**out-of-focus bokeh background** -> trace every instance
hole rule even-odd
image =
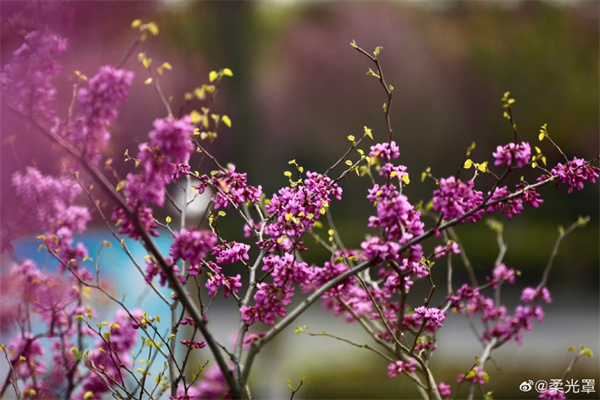
[[[64,57],[64,74],[57,81],[64,114],[72,94],[68,76],[76,69],[91,77],[102,64],[117,64],[136,36],[129,23],[136,18],[157,23],[161,34],[138,47],[158,64],[168,60],[174,67],[161,78],[161,85],[177,111],[185,93],[207,82],[207,72],[229,66],[235,75],[225,81],[212,110],[232,117],[232,129],[222,128],[212,150],[223,163],[232,162],[269,195],[288,182],[282,173],[292,158],[307,169],[322,172],[345,152],[348,135],[360,136],[365,125],[373,129],[377,142],[387,138],[381,106],[386,99],[378,82],[364,73],[373,65],[349,46],[352,40],[368,51],[382,45],[381,60],[386,79],[395,88],[391,122],[402,153],[400,162],[408,166],[412,180],[405,192],[413,202],[430,200],[433,182],[420,183],[420,175],[428,166],[437,178],[455,173],[469,144],[476,142],[474,161],[491,160],[495,146],[513,140],[512,128],[502,116],[501,96],[510,90],[520,139],[539,145],[551,166],[563,160],[548,141],[537,143],[538,127],[547,122],[549,133],[567,155],[591,159],[599,154],[599,2],[557,2],[527,1],[483,2],[462,1],[334,2],[277,1],[257,2],[198,2],[166,1],[77,1],[1,2],[2,26],[1,49],[2,65],[21,43],[13,30],[47,27],[68,38],[69,49]],[[557,303],[548,307],[548,324],[535,327],[522,348],[511,344],[489,386],[499,399],[524,395],[516,389],[522,380],[559,378],[568,362],[567,345],[585,343],[599,354],[599,227],[599,194],[597,185],[571,195],[548,186],[540,192],[546,201],[538,211],[530,209],[505,226],[506,264],[523,272],[516,289],[537,284],[561,225],[567,226],[580,215],[591,215],[591,224],[569,236],[561,248],[548,285]],[[387,379],[384,366],[370,357],[348,348],[323,339],[296,337],[281,339],[267,357],[288,373],[283,379],[308,378],[298,396],[306,398],[382,398],[413,397],[407,381]],[[31,163],[51,171],[59,171],[61,154],[32,131],[21,129],[6,111],[2,115],[1,169],[2,195],[0,215],[4,228],[30,233],[11,219],[17,204],[8,185],[12,173]],[[133,153],[152,128],[152,121],[167,112],[152,88],[143,84],[147,74],[133,55],[124,67],[136,71],[135,84],[114,128],[112,145],[105,153],[124,171],[131,167],[123,162],[123,148]],[[332,205],[333,216],[347,246],[359,245],[371,207],[365,198],[368,181],[351,176],[342,183],[346,195],[342,205]],[[458,326],[447,337],[440,333],[439,373],[449,382],[474,361],[466,343],[480,349],[468,330],[462,332]],[[458,232],[481,280],[496,257],[497,247],[493,233],[484,225],[458,227]],[[255,382],[263,396],[279,396],[287,387],[278,375],[257,376]],[[573,377],[599,379],[597,360],[582,360]],[[338,350],[324,354],[323,347]]]

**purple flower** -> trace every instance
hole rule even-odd
[[[294,292],[294,288],[288,285],[279,287],[263,282],[257,284],[257,290],[255,293],[254,298],[256,305],[251,307],[246,306],[240,307],[241,316],[241,320],[247,324],[251,325],[259,321],[267,325],[274,325],[275,320],[278,316],[282,317],[286,315],[286,308],[291,302]]]
[[[397,377],[396,376],[401,373],[408,373],[416,371],[416,367],[414,359],[409,360],[411,361],[406,362],[399,360],[389,364],[388,367],[388,376],[391,378]]]
[[[111,219],[116,222],[119,229],[117,233],[127,235],[131,238],[136,240],[140,238],[140,232],[135,221],[130,218],[128,214],[123,208],[116,206],[111,215]],[[158,236],[157,228],[158,226],[152,215],[152,209],[148,207],[137,207],[137,217],[142,228],[152,236]]]
[[[543,300],[543,301],[547,303],[551,303],[552,301],[548,288],[544,286],[544,287],[535,289],[537,288],[528,287],[523,290],[521,296],[521,301],[526,302],[524,303],[529,303],[539,298]]]
[[[492,153],[495,158],[495,166],[499,166],[506,165],[512,167],[513,161],[516,162],[518,168],[521,168],[529,163],[531,156],[531,147],[526,141],[519,144],[512,142],[504,146],[498,146],[496,152]]]
[[[187,340],[180,340],[180,343],[192,349],[200,349],[205,347],[206,346],[206,342],[205,341],[201,341],[191,340],[193,341]]]
[[[249,259],[248,250],[249,252],[250,246],[244,243],[232,242],[225,245],[220,245],[215,247],[212,253],[216,258],[217,263],[221,265],[226,264],[231,264],[235,263],[241,259],[245,261]]]
[[[531,207],[538,208],[544,201],[536,190],[535,188],[528,187],[523,183],[515,185],[518,190],[523,190],[523,202]]]
[[[502,201],[488,206],[485,210],[489,213],[493,213],[499,209],[501,213],[505,214],[509,220],[514,216],[520,214],[523,209],[523,200],[519,198],[513,198],[513,199]],[[506,186],[502,187],[496,187],[493,194],[490,197],[489,201],[492,202],[505,198],[510,194]]]
[[[600,169],[591,165],[587,164],[585,160],[576,157],[572,160],[565,164],[559,164],[551,170],[551,173],[557,177],[563,184],[568,184],[568,193],[572,192],[574,188],[582,190],[585,182],[595,183],[596,179],[598,178]]]
[[[385,163],[381,168],[379,172],[381,176],[387,178],[385,179],[390,179],[395,178],[400,182],[404,182],[408,178],[407,167],[403,165],[396,166],[390,163]]]
[[[451,386],[443,382],[439,382],[439,383],[437,386],[438,392],[439,390],[440,395],[446,397],[451,396]]]
[[[426,324],[425,325],[425,329],[430,332],[434,332],[436,328],[441,327],[444,320],[445,316],[443,312],[437,308],[427,308],[423,306],[414,309],[413,320]]]
[[[52,108],[56,95],[56,90],[51,81],[59,73],[61,69],[57,59],[67,48],[67,40],[51,33],[37,31],[27,33],[24,44],[13,53],[13,60],[5,66],[3,71],[0,75],[0,83],[3,89],[3,93],[9,101],[21,111],[44,123],[54,126],[58,121]]]
[[[202,378],[194,385],[185,389],[184,385],[180,385],[177,390],[177,397],[170,396],[169,400],[214,400],[226,398],[230,392],[229,387],[218,365],[216,363],[202,372]]]
[[[215,209],[223,208],[228,209],[232,204],[236,207],[247,202],[258,202],[262,194],[262,186],[254,187],[247,184],[247,173],[239,173],[235,171],[235,167],[231,166],[229,170],[214,175],[209,178],[206,174],[200,177],[200,183],[195,187],[201,195],[209,183],[215,188],[216,192],[212,199],[215,205]]]
[[[208,290],[208,296],[213,297],[217,292],[219,287],[223,287],[224,295],[225,299],[229,297],[230,292],[237,294],[239,290],[242,286],[240,273],[235,276],[226,276],[220,273],[221,270],[218,266],[214,265],[213,268],[215,272],[209,275],[209,279],[207,281],[205,285]]]
[[[128,98],[127,90],[131,85],[133,78],[133,72],[117,69],[110,66],[105,66],[100,68],[97,74],[89,80],[88,87],[79,89],[77,100],[83,115],[79,117],[67,127],[63,135],[67,135],[72,145],[83,152],[83,155],[95,164],[99,161],[100,157],[99,151],[106,146],[110,138],[109,126],[116,120],[118,114],[117,107]]]
[[[474,184],[472,180],[465,183],[452,176],[445,179],[440,179],[439,188],[433,192],[433,206],[434,210],[441,213],[444,220],[451,220],[462,216],[483,203],[483,198],[482,193],[473,189]],[[484,210],[479,210],[462,221],[468,220],[472,222],[476,222],[484,212]]]
[[[29,216],[36,216],[38,225],[45,231],[46,238],[44,242],[48,249],[57,255],[63,263],[68,264],[73,271],[79,272],[82,279],[86,279],[85,272],[79,268],[81,262],[88,254],[83,244],[79,243],[73,246],[73,233],[82,232],[86,229],[87,222],[91,220],[90,212],[86,207],[74,205],[75,198],[82,191],[78,181],[66,176],[58,178],[51,176],[44,176],[36,168],[28,167],[25,173],[16,172],[12,178],[12,182],[18,195],[22,200],[22,208],[28,211]]]
[[[94,127],[104,126],[105,127],[116,119],[118,115],[117,106],[128,98],[128,94],[127,89],[131,86],[134,76],[133,72],[120,69],[116,69],[110,66],[102,66],[95,76],[90,79],[87,88],[81,88],[78,93],[77,98],[78,103],[88,124]]]
[[[41,374],[43,374],[46,370],[46,365],[43,359],[45,352],[40,340],[36,338],[29,332],[24,332],[26,333],[18,334],[8,345],[8,353],[11,357],[10,363],[20,378],[27,378]]]
[[[466,374],[459,374],[457,378],[457,382],[462,382],[463,380],[476,383],[482,386],[487,383],[487,374],[484,370],[477,366],[475,366]]]
[[[460,248],[457,242],[451,241],[449,243],[444,246],[445,245],[439,245],[435,247],[434,251],[434,255],[435,259],[443,257],[452,253],[456,254],[460,254]]]
[[[191,140],[191,136],[194,131],[194,127],[191,123],[190,116],[177,120],[172,117],[168,117],[161,119],[154,120],[154,130],[149,133],[150,141],[150,147],[157,147],[161,153],[169,157],[172,163],[183,163],[187,162],[191,154],[196,148]]]
[[[330,203],[332,195],[336,200],[341,200],[342,190],[331,178],[324,175],[312,172],[307,172],[306,177],[302,182],[280,189],[270,200],[266,206],[267,211],[276,215],[276,221],[265,226],[265,233],[273,237],[260,243],[261,248],[274,247],[289,250],[295,245],[298,250],[305,250],[300,241],[293,241],[294,238],[298,239],[306,232],[310,231],[315,223],[325,212]]]
[[[515,281],[515,270],[506,267],[505,263],[501,263],[496,267],[495,267],[492,274],[494,278],[490,279],[488,276],[487,280],[492,282],[492,285],[495,289],[499,284],[506,283],[513,284]]]
[[[375,158],[381,158],[387,161],[398,158],[400,156],[400,152],[397,144],[393,141],[389,142],[376,144],[371,146],[371,150],[368,157]]]
[[[273,255],[267,256],[263,258],[264,265],[262,270],[269,272],[273,279],[273,285],[277,287],[281,287],[289,283],[305,283],[311,276],[311,271],[306,263],[302,262],[297,262],[292,254],[287,253],[283,256]]]
[[[202,230],[192,227],[188,228],[182,228],[180,232],[174,232],[174,239],[170,249],[170,254],[174,261],[181,259],[193,265],[197,265],[201,263],[201,261],[207,257],[208,253],[212,251],[217,242],[218,238],[213,232],[206,230]]]
[[[42,229],[49,230],[55,233],[61,228],[66,228],[73,232],[84,232],[86,224],[91,218],[87,208],[73,205],[75,199],[81,192],[81,186],[73,179],[66,176],[58,178],[51,176],[42,175],[40,171],[33,167],[27,167],[25,173],[16,172],[13,176],[12,181],[16,191],[23,201],[21,205],[30,210],[32,215],[37,215],[37,222],[41,225]]]

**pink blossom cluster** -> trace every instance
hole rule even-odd
[[[87,87],[80,88],[77,95],[77,104],[81,112],[79,116],[73,120],[63,122],[56,127],[55,131],[69,140],[73,147],[81,152],[83,157],[93,164],[97,164],[100,159],[100,150],[106,147],[110,139],[110,126],[116,119],[118,115],[118,106],[128,98],[128,90],[133,80],[133,72],[108,66],[100,67],[96,75],[89,80]]]
[[[206,346],[206,342],[204,341],[200,341],[183,339],[179,341],[181,342],[180,343],[187,347],[191,348],[192,349],[200,349],[205,347]]]
[[[523,192],[522,199],[524,203],[534,208],[538,208],[544,201],[536,190],[535,188],[528,187],[525,183],[520,183],[516,185],[516,189]]]
[[[3,90],[3,95],[20,111],[45,124],[52,126],[56,124],[58,119],[53,108],[56,95],[56,90],[51,80],[60,73],[61,67],[58,58],[67,48],[67,40],[57,35],[39,31],[28,32],[23,38],[25,42],[14,52],[12,61],[5,66],[0,76],[0,84]]]
[[[478,366],[474,366],[467,374],[458,374],[457,380],[459,383],[463,381],[473,382],[481,386],[486,385],[485,371]]]
[[[208,296],[212,297],[218,292],[218,288],[222,287],[224,297],[228,298],[231,292],[237,294],[242,285],[241,281],[241,277],[240,273],[235,276],[227,276],[221,273],[222,269],[217,265],[209,261],[208,264],[210,266],[211,272],[205,285],[208,290]]]
[[[563,390],[555,388],[548,388],[546,389],[540,391],[542,392],[538,395],[538,399],[547,400],[565,400],[567,399],[566,395]]]
[[[441,213],[443,220],[451,220],[462,217],[463,215],[479,206],[483,203],[483,193],[474,189],[474,181],[471,180],[464,182],[452,176],[447,178],[441,178],[439,182],[439,187],[433,193],[433,209]],[[475,222],[481,219],[484,210],[478,210],[460,222],[468,221]]]
[[[418,324],[422,324],[425,330],[429,332],[434,332],[438,328],[442,327],[442,323],[445,318],[445,314],[439,309],[434,307],[428,308],[424,306],[421,306],[416,308],[411,316],[414,322]]]
[[[81,396],[88,392],[93,393],[96,397],[109,391],[108,383],[112,385],[123,383],[124,369],[132,366],[132,361],[130,355],[131,350],[137,341],[137,328],[142,320],[141,311],[136,309],[131,311],[132,318],[127,312],[120,310],[116,312],[114,323],[109,325],[109,331],[100,337],[92,350],[90,350],[85,361],[90,368],[87,372],[87,376],[83,379],[81,390]]]
[[[26,380],[33,377],[46,373],[46,363],[44,360],[45,351],[40,339],[29,332],[25,332],[17,334],[8,345],[8,353],[11,358],[10,362],[15,371],[18,378]],[[36,389],[30,386],[30,389]]]
[[[544,314],[540,301],[547,303],[552,301],[548,289],[544,287],[536,289],[529,287],[523,290],[521,297],[523,304],[517,305],[512,316],[508,312],[506,306],[499,304],[493,299],[483,295],[478,288],[473,288],[465,284],[454,294],[447,297],[451,304],[458,312],[462,312],[472,315],[479,315],[484,327],[482,338],[487,341],[493,338],[503,341],[513,340],[521,345],[523,332],[533,330],[532,321],[543,322]],[[504,283],[513,283],[515,274],[514,270],[506,268],[505,264],[501,264],[493,271],[493,277],[487,279],[494,288]]]
[[[189,115],[177,120],[170,116],[165,118],[154,120],[154,129],[149,133],[150,141],[139,145],[138,157],[144,172],[136,173],[129,173],[123,187],[123,191],[128,207],[138,216],[133,218],[122,207],[118,206],[113,210],[112,219],[119,223],[119,233],[126,234],[135,239],[139,238],[139,229],[143,228],[151,234],[157,236],[157,225],[152,216],[151,205],[163,207],[165,196],[165,187],[174,180],[178,178],[181,172],[189,173],[188,159],[195,148],[190,138],[194,130]],[[140,226],[135,222],[136,218]]]
[[[342,189],[332,179],[324,175],[309,171],[302,182],[280,189],[277,194],[274,194],[266,206],[266,210],[270,213],[275,222],[269,223],[265,226],[264,233],[270,237],[257,244],[262,248],[278,248],[288,251],[293,248],[303,250],[301,238],[305,233],[311,230],[314,224],[325,212],[331,201],[331,197],[341,201]]]
[[[364,288],[358,286],[355,277],[349,277],[324,293],[321,298],[325,310],[332,310],[334,316],[345,315],[346,322],[350,323],[356,320],[356,317],[361,317],[366,315],[370,316],[373,309],[373,304]],[[326,261],[321,268],[316,266],[311,268],[312,277],[302,285],[303,291],[308,292],[318,289],[332,279],[348,271],[350,267],[343,262],[332,262]]]
[[[583,159],[575,157],[570,161],[565,164],[557,164],[550,172],[558,177],[556,178],[564,184],[568,184],[568,193],[572,192],[574,188],[582,190],[585,182],[595,183],[599,175],[600,168],[590,165]],[[544,179],[546,177],[541,177],[540,180]]]
[[[389,364],[388,367],[388,377],[393,378],[400,374],[404,374],[414,372],[416,371],[415,359],[412,359],[406,362],[399,360]]]
[[[452,253],[455,254],[460,254],[460,248],[457,242],[452,241],[444,245],[439,245],[434,248],[434,258],[440,258],[448,255]]]
[[[442,381],[440,381],[437,386],[437,388],[441,396],[446,397],[452,396],[451,395],[451,386],[447,384]]]
[[[274,325],[277,315],[282,317],[286,315],[286,307],[289,305],[294,294],[294,283],[305,283],[310,277],[311,271],[306,263],[297,261],[292,254],[287,253],[283,256],[274,255],[266,256],[263,260],[264,264],[262,270],[268,272],[273,278],[273,283],[261,282],[257,284],[257,290],[254,295],[255,306],[242,306],[240,309],[242,321],[250,325],[259,321],[267,325]]]
[[[170,254],[174,261],[181,259],[191,265],[199,265],[214,248],[217,242],[218,238],[212,231],[199,229],[194,227],[183,228],[178,232],[174,232],[174,240],[171,245]]]
[[[53,398],[57,396],[55,389],[63,384],[68,375],[78,379],[79,375],[73,356],[69,349],[74,348],[83,336],[91,335],[91,331],[76,324],[75,320],[78,315],[91,313],[91,308],[81,307],[81,295],[76,278],[63,272],[57,274],[41,271],[32,260],[26,260],[12,266],[7,276],[2,276],[2,301],[0,307],[0,327],[3,333],[8,333],[15,328],[20,331],[7,346],[9,362],[27,390],[33,390],[42,398]],[[33,323],[49,327],[45,330],[35,334],[28,330]],[[49,361],[53,368],[46,368]],[[49,357],[46,350],[52,350]]]
[[[516,215],[520,214],[523,210],[523,199],[519,198],[513,198],[508,200],[504,201],[497,202],[486,207],[486,212],[490,213],[494,213],[498,210],[503,214],[510,220]],[[494,202],[501,199],[506,198],[510,193],[507,187],[503,186],[504,187],[495,187],[493,194],[489,198],[488,202]],[[537,200],[535,203],[537,204]]]
[[[229,170],[221,171],[221,173],[209,176],[205,174],[200,177],[200,183],[195,187],[201,195],[209,184],[214,187],[216,192],[212,199],[215,210],[220,208],[229,209],[231,205],[238,206],[247,202],[258,202],[262,194],[262,186],[254,187],[247,184],[247,174],[236,172],[234,166],[231,166]]]
[[[525,142],[519,144],[512,142],[503,146],[497,146],[497,150],[492,154],[495,158],[494,166],[500,166],[505,165],[512,168],[514,162],[516,162],[517,168],[522,168],[529,163],[531,156],[531,147],[529,143]]]
[[[369,157],[376,158],[380,158],[384,160],[389,162],[393,159],[397,159],[400,155],[399,147],[395,141],[391,141],[383,143],[378,143],[370,147]]]
[[[247,261],[249,258],[248,252],[250,248],[250,246],[246,244],[233,241],[224,245],[219,245],[215,247],[212,253],[215,257],[218,264],[233,264],[241,260]]]
[[[17,172],[12,176],[12,182],[17,194],[22,200],[21,207],[26,210],[29,217],[34,217],[36,223],[45,233],[44,244],[59,257],[62,262],[73,270],[78,272],[80,263],[87,255],[87,249],[80,243],[74,244],[73,234],[83,232],[91,218],[87,207],[76,205],[75,200],[82,190],[78,182],[71,177],[63,176],[59,178],[52,176],[43,175],[40,171],[33,167],[27,167],[25,173]],[[86,271],[81,270],[81,279],[87,279]]]

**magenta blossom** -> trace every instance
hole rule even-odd
[[[457,378],[457,382],[462,382],[463,380],[476,383],[481,386],[487,383],[487,374],[484,370],[477,366],[475,366],[466,374],[459,374]]]
[[[443,382],[439,382],[439,383],[437,386],[438,392],[439,390],[440,395],[446,397],[451,396],[451,386]]]
[[[439,184],[439,188],[433,192],[433,206],[434,210],[441,213],[444,220],[450,220],[461,217],[466,213],[481,205],[483,201],[483,197],[482,192],[473,189],[474,184],[472,180],[465,183],[452,176],[448,178],[441,178]],[[473,222],[478,221],[485,210],[479,210],[462,220],[467,220]]]
[[[380,143],[371,146],[371,150],[368,157],[377,158],[381,158],[387,161],[398,158],[400,155],[399,146],[393,141],[390,142]]]
[[[410,361],[406,362],[399,360],[389,364],[388,367],[388,377],[392,378],[396,377],[398,374],[415,372],[416,370],[415,360],[411,359]]]
[[[557,175],[559,181],[565,184],[568,184],[568,193],[572,192],[574,188],[582,190],[585,182],[595,183],[599,176],[598,172],[600,169],[591,165],[587,164],[585,160],[576,157],[572,160],[565,164],[559,164],[551,170],[552,174]]]
[[[519,144],[512,142],[504,146],[498,146],[496,152],[492,153],[495,158],[495,165],[500,166],[505,165],[511,167],[515,161],[517,166],[517,167],[521,168],[529,163],[531,156],[531,147],[526,141]]]
[[[198,265],[213,249],[217,242],[217,237],[213,232],[206,230],[202,230],[192,227],[188,228],[182,228],[180,232],[174,232],[174,237],[175,239],[171,245],[170,254],[174,261],[181,259],[193,265]]]
[[[226,264],[233,264],[240,260],[248,261],[249,257],[248,252],[250,248],[247,244],[235,242],[231,242],[226,245],[219,245],[214,248],[212,255],[215,256],[217,263],[221,265]]]
[[[187,116],[178,120],[171,117],[167,117],[162,119],[158,119],[153,122],[154,130],[149,133],[150,142],[148,146],[159,148],[161,153],[169,157],[172,163],[180,163],[187,162],[191,154],[196,148],[191,140],[191,136],[194,131],[194,127],[191,123],[191,117]]]
[[[59,36],[39,31],[32,31],[25,35],[24,42],[13,54],[13,59],[11,63],[5,65],[4,69],[0,76],[0,84],[3,90],[3,96],[18,109],[45,124],[54,125],[59,121],[53,108],[56,95],[56,90],[51,80],[60,73],[61,68],[57,58],[67,49],[67,40]]]
[[[99,151],[107,146],[110,136],[109,126],[115,121],[118,115],[118,106],[128,98],[128,90],[132,83],[133,77],[133,72],[117,69],[110,66],[105,66],[100,68],[97,74],[89,80],[88,86],[80,89],[77,96],[77,101],[82,115],[70,122],[58,127],[58,133],[67,137],[73,146],[78,150],[91,162],[96,165],[100,158]]]

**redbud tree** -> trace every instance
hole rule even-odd
[[[298,325],[295,332],[316,336],[329,336],[378,355],[391,378],[402,377],[426,399],[452,398],[465,386],[469,397],[486,396],[487,367],[494,351],[509,342],[522,343],[523,335],[544,318],[543,307],[552,301],[547,283],[560,243],[572,231],[588,222],[584,216],[561,231],[537,286],[523,287],[518,305],[509,310],[500,295],[501,287],[517,284],[519,272],[505,264],[501,222],[488,216],[511,220],[545,202],[537,189],[552,184],[572,192],[599,178],[595,161],[565,155],[543,124],[537,140],[550,142],[563,161],[551,167],[539,147],[522,138],[513,117],[514,100],[507,91],[501,99],[510,139],[498,145],[488,161],[470,144],[457,172],[448,175],[429,169],[421,173],[421,181],[432,180],[436,187],[427,201],[415,201],[402,192],[408,184],[418,184],[404,164],[390,121],[395,88],[385,79],[379,57],[381,46],[369,53],[352,41],[351,48],[371,64],[366,74],[382,87],[386,133],[374,132],[368,128],[347,137],[348,143],[324,172],[308,171],[294,160],[290,161],[289,184],[270,194],[248,183],[247,174],[217,159],[211,151],[219,132],[232,125],[230,117],[211,110],[222,83],[236,76],[227,68],[210,72],[206,83],[189,91],[182,99],[171,99],[160,78],[177,67],[167,62],[157,65],[144,51],[137,54],[147,76],[137,77],[124,66],[135,61],[137,45],[159,33],[156,24],[137,20],[131,25],[137,35],[118,66],[100,66],[94,76],[61,70],[60,56],[67,51],[67,40],[47,31],[16,32],[23,42],[2,70],[3,106],[22,121],[22,127],[49,139],[68,156],[61,175],[52,175],[30,165],[12,176],[12,187],[38,229],[39,249],[52,257],[56,270],[43,269],[30,259],[17,258],[3,269],[3,280],[10,283],[2,293],[2,330],[13,338],[1,346],[7,368],[0,391],[1,397],[85,399],[116,398],[168,398],[173,399],[252,398],[249,376],[259,352],[316,302],[371,338],[363,344]],[[111,292],[104,284],[100,252],[94,256],[77,238],[87,230],[93,214],[99,217],[124,254],[121,268],[136,269],[139,279],[130,285],[144,285],[169,311],[169,315],[153,315],[148,310],[127,307],[123,295]],[[147,138],[135,149],[123,149],[125,159],[136,167],[123,177],[102,152],[111,143],[112,129],[134,79],[142,79],[164,103],[165,113],[156,117]],[[454,382],[441,382],[431,371],[437,335],[450,313],[464,314],[469,321],[478,321],[474,332],[484,349]],[[332,203],[343,201],[345,177],[354,173],[371,183],[365,199],[371,204],[371,216],[363,224],[365,236],[357,249],[345,246],[329,210]],[[486,222],[496,233],[500,250],[483,283],[478,281],[453,226]],[[221,296],[236,305],[236,329],[233,338],[216,336],[211,321],[213,299]],[[66,71],[74,82],[69,110],[57,110],[55,78]],[[95,298],[109,299],[118,308],[110,320],[99,319]],[[228,218],[241,220],[244,240],[233,240],[221,222]],[[203,217],[189,216],[190,203],[202,195],[210,199]],[[322,247],[329,256],[317,264],[310,264],[302,257],[312,246]],[[535,179],[511,184],[508,179],[526,168],[538,173]],[[142,261],[133,256],[128,244],[132,240],[142,245],[147,255]],[[453,280],[456,257],[467,272],[467,282]],[[424,282],[430,293],[423,299],[410,290],[416,282]],[[436,283],[430,273],[433,267],[446,269],[447,280]],[[177,219],[157,217],[168,206],[177,210]],[[541,398],[566,398],[563,392],[547,389]],[[169,249],[161,252],[155,238],[168,237]],[[112,205],[108,213],[98,199],[107,197]],[[443,301],[433,303],[433,293],[444,291]],[[592,353],[583,346],[573,360]],[[424,251],[424,242],[432,242],[433,252]],[[205,173],[195,168],[199,165],[210,165]],[[292,398],[300,389],[290,384]],[[477,178],[490,176],[489,185]],[[99,248],[112,246],[107,240]],[[211,360],[199,365],[194,360]]]

